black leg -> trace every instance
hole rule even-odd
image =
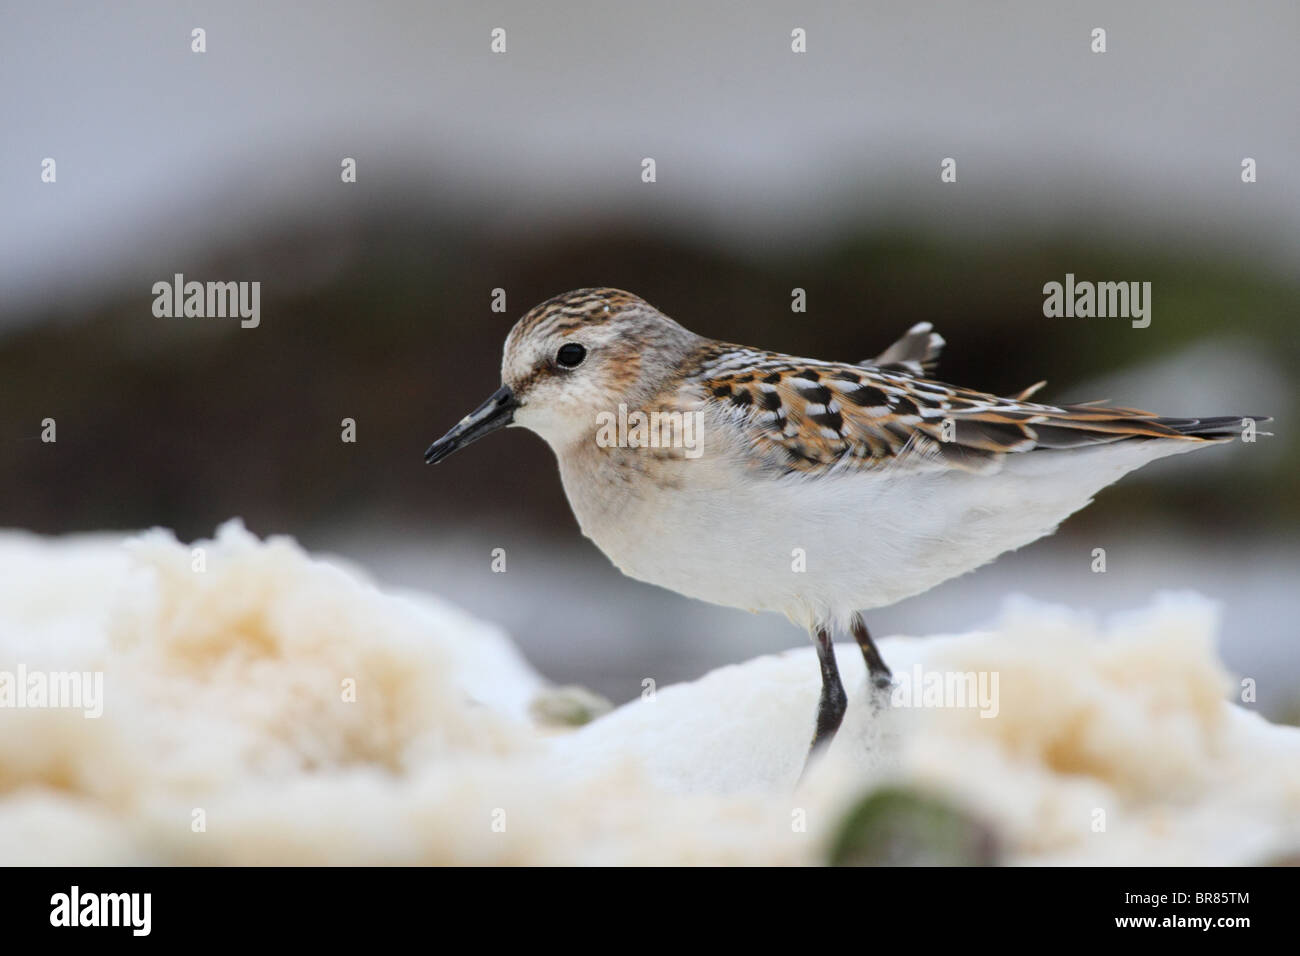
[[[852,622],[852,632],[862,652],[872,684],[879,689],[886,689],[892,684],[892,673],[884,661],[873,641],[861,615],[855,615]]]
[[[809,757],[821,748],[829,745],[840,725],[847,707],[847,696],[839,675],[830,634],[825,627],[819,627],[814,638],[820,666],[822,682],[815,732],[810,748]]]

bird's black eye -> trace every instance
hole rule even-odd
[[[584,346],[576,343],[567,343],[558,350],[556,357],[557,363],[563,368],[569,369],[576,368],[585,359],[587,352]]]

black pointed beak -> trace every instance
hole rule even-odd
[[[503,386],[480,406],[464,418],[453,428],[429,447],[425,453],[425,462],[431,464],[441,461],[460,448],[466,446],[492,432],[512,423],[514,412],[520,405],[509,387]]]

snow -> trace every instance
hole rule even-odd
[[[0,669],[103,671],[105,709],[97,720],[70,709],[0,708],[0,864],[466,863],[471,864],[822,864],[847,813],[877,787],[896,787],[938,798],[991,833],[1007,863],[1250,864],[1279,858],[1300,850],[1300,731],[1258,718],[1215,656],[1216,607],[1192,594],[1168,595],[1107,623],[1061,608],[1014,601],[990,632],[880,641],[900,682],[930,675],[984,674],[996,707],[901,707],[869,696],[856,647],[838,648],[850,705],[840,737],[796,788],[819,690],[811,647],[715,670],[696,681],[661,688],[575,729],[545,715],[599,712],[598,703],[571,688],[555,688],[532,670],[503,632],[428,594],[382,592],[344,561],[312,559],[287,537],[261,541],[231,521],[211,540],[183,546],[167,533],[44,539],[20,532],[0,533]]]

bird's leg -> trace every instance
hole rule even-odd
[[[879,652],[860,614],[855,614],[852,619],[851,630],[860,648],[869,673],[870,680],[874,687],[881,690],[889,688],[892,682],[892,674]]]
[[[847,696],[839,675],[830,634],[826,626],[818,626],[813,638],[817,651],[821,671],[822,685],[815,730],[808,755],[810,759],[819,749],[828,745],[834,737],[842,721],[847,705]]]

